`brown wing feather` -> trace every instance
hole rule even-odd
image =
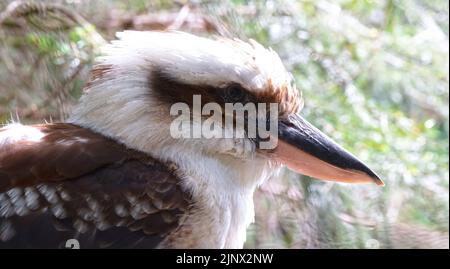
[[[180,226],[190,204],[190,196],[181,189],[178,178],[163,164],[142,153],[127,149],[111,140],[85,129],[70,124],[54,124],[37,126],[45,135],[39,142],[29,143],[20,142],[6,147],[0,145],[0,247],[29,247],[50,248],[63,247],[66,240],[73,238],[80,240],[80,246],[86,248],[109,247],[119,248],[126,247],[158,247],[165,237]]]
[[[124,147],[102,136],[83,128],[78,127],[70,124],[47,124],[43,125],[32,126],[46,135],[38,142],[25,140],[10,144],[0,145],[0,191],[13,187],[20,186],[27,186],[41,182],[52,181],[56,181],[74,178],[85,174],[107,164],[118,162],[130,157],[125,152]]]

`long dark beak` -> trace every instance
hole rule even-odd
[[[272,153],[274,157],[296,172],[316,178],[326,180],[350,183],[367,183],[372,182],[382,186],[384,185],[383,181],[370,169],[358,159],[304,119],[298,115],[292,115],[285,119],[280,121],[278,128],[279,135],[278,140],[278,145]]]

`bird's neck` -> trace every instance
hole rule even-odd
[[[226,156],[209,156],[198,152],[180,151],[176,149],[166,148],[164,152],[159,152],[160,156],[165,156],[177,165],[179,173],[185,188],[192,193],[195,204],[193,212],[186,221],[185,228],[190,231],[191,240],[184,240],[176,247],[223,248],[242,248],[246,237],[246,228],[254,219],[253,194],[257,186],[270,176],[272,170],[264,160],[239,160],[235,158]],[[182,245],[187,242],[197,242],[197,245]]]

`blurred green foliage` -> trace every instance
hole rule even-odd
[[[386,187],[344,185],[315,181],[286,171],[278,178],[267,182],[255,196],[256,223],[250,227],[247,247],[338,248],[379,248],[448,247],[449,189],[449,74],[448,1],[398,0],[270,1],[234,0],[229,2],[217,1],[197,1],[189,3],[194,14],[207,14],[224,23],[233,35],[254,39],[276,50],[296,79],[297,87],[303,91],[305,107],[302,113],[312,122],[371,166],[385,181]],[[24,122],[35,122],[52,117],[62,119],[80,94],[97,48],[104,42],[100,35],[110,40],[114,31],[133,27],[135,22],[129,19],[137,15],[177,13],[187,2],[133,0],[69,1],[60,0],[59,3],[84,17],[88,23],[66,23],[58,19],[62,31],[46,30],[49,14],[37,15],[33,20],[38,27],[33,27],[24,21],[7,19],[0,27],[0,120],[4,122],[17,112]],[[0,11],[4,10],[11,0],[0,2]],[[129,17],[121,21],[120,16]]]

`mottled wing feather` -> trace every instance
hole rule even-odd
[[[0,153],[0,181],[2,181],[0,192],[0,248],[54,248],[63,247],[67,239],[78,239],[82,248],[115,248],[136,247],[147,248],[158,247],[165,237],[179,227],[189,207],[190,198],[182,189],[176,176],[163,164],[141,153],[127,149],[102,136],[72,125],[62,124],[40,126],[41,130],[47,134],[39,144],[17,145],[8,149],[7,153]]]

